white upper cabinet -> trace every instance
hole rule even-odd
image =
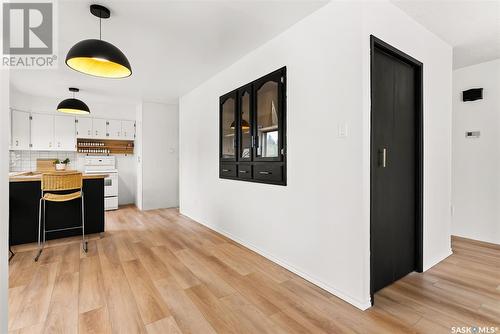
[[[133,121],[121,121],[121,138],[124,140],[134,140],[135,138],[135,122]]]
[[[93,136],[91,137],[98,139],[106,139],[107,137],[107,121],[104,119],[100,119],[94,118],[93,120],[92,118],[93,132]]]
[[[32,114],[31,131],[31,142],[33,150],[54,150],[54,116],[47,114]]]
[[[54,116],[54,147],[56,150],[71,151],[76,150],[75,122],[75,117],[65,116]]]
[[[93,138],[93,134],[92,130],[93,130],[92,124],[93,122],[92,118],[88,117],[77,117],[76,130],[77,139],[78,138],[84,138],[86,139]]]
[[[122,139],[121,132],[121,121],[119,120],[108,120],[107,123],[107,138],[110,139]]]
[[[16,150],[29,150],[30,146],[30,113],[26,112],[18,111],[13,110],[11,114],[11,149]]]

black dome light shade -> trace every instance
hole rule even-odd
[[[64,100],[59,103],[57,107],[57,111],[65,113],[74,114],[85,115],[90,114],[90,110],[88,106],[82,101],[73,97],[74,98],[69,98]],[[69,88],[70,91],[74,93],[79,91],[79,89],[77,88]]]
[[[250,129],[250,125],[249,124],[246,120],[242,119],[241,122],[241,128],[244,130],[248,130]],[[235,129],[235,121],[233,121],[230,126],[231,129]]]
[[[112,78],[124,78],[130,76],[132,72],[130,64],[128,60],[121,50],[112,44],[101,39],[101,27],[100,30],[100,39],[89,39],[81,41],[74,45],[69,51],[66,58],[66,64],[71,68],[79,72],[99,77]],[[90,8],[91,13],[99,18],[100,24],[103,17],[105,19],[110,17],[110,11],[105,7],[98,5],[91,5]]]

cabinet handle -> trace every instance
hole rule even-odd
[[[91,135],[91,131],[89,129],[88,131],[88,135]]]
[[[19,143],[17,139],[16,142],[16,146],[19,146]]]
[[[382,168],[386,168],[387,166],[387,150],[388,149],[384,148],[383,149],[379,151],[381,155],[381,161],[380,165]]]
[[[229,172],[232,170],[226,169],[222,169],[223,172]]]
[[[266,171],[261,171],[258,173],[264,175],[268,175],[272,174],[272,172]]]
[[[249,172],[245,170],[240,170],[239,172],[245,174]]]

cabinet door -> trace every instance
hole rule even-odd
[[[255,160],[266,161],[282,161],[283,135],[283,130],[284,122],[283,118],[284,98],[283,94],[284,80],[284,73],[277,71],[261,79],[254,84],[255,122],[256,127],[255,132]]]
[[[54,150],[54,116],[46,114],[32,114],[31,129],[31,141],[33,150]]]
[[[121,132],[121,121],[119,120],[107,120],[107,135],[108,139],[113,139],[117,140],[122,139]]]
[[[92,121],[93,132],[93,136],[92,137],[96,139],[106,139],[107,137],[107,129],[106,120],[104,119],[100,119],[94,118]]]
[[[236,160],[237,137],[236,115],[236,92],[232,92],[220,98],[220,156],[221,160],[232,161]]]
[[[86,117],[77,117],[76,130],[77,139],[78,138],[83,138],[87,139],[89,138],[93,138],[92,125],[92,118]]]
[[[238,93],[239,112],[237,120],[238,124],[239,152],[239,161],[248,161],[252,160],[253,140],[253,132],[251,112],[251,105],[252,101],[251,96],[251,86],[243,87]]]
[[[27,112],[16,111],[12,111],[11,118],[11,149],[18,150],[29,150],[30,146],[30,114]]]
[[[56,150],[67,151],[72,151],[76,150],[76,140],[75,121],[75,117],[65,116],[55,116],[54,121],[54,142]]]
[[[135,122],[133,121],[121,121],[121,138],[125,140],[134,140],[135,138]]]

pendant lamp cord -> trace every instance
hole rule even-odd
[[[102,31],[101,29],[102,15],[102,11],[101,14],[99,18],[99,30],[100,40],[102,40],[102,36],[101,31]]]

